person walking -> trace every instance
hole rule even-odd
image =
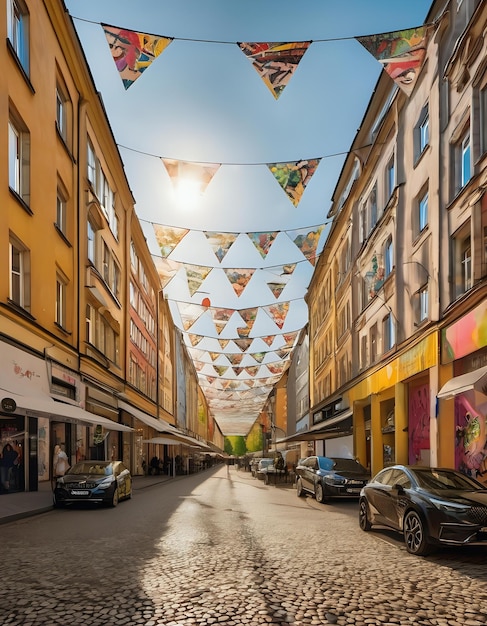
[[[3,448],[1,457],[0,462],[0,478],[3,490],[6,492],[8,492],[10,488],[10,482],[13,469],[16,464],[18,457],[18,453],[9,442]]]
[[[68,457],[64,449],[64,445],[60,444],[55,446],[53,454],[53,490],[56,485],[57,479],[65,474],[69,467]]]

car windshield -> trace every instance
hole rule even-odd
[[[108,473],[112,473],[111,469],[111,463],[102,461],[98,462],[85,462],[87,461],[75,464],[69,471],[70,474],[81,475],[85,474],[98,475],[102,476]]]
[[[268,467],[268,466],[273,464],[273,459],[266,459],[260,461],[260,466],[261,468]]]
[[[359,463],[355,459],[339,458],[319,457],[319,462],[320,468],[328,471],[333,469],[333,470],[338,472],[343,471],[359,473],[367,473],[367,470]]]
[[[431,469],[431,470],[418,471],[414,472],[416,478],[419,485],[424,489],[443,490],[477,490],[481,488],[478,483],[470,479],[469,477],[456,472],[444,470]]]

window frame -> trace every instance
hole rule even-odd
[[[30,296],[30,250],[16,237],[10,234],[9,241],[9,301],[21,308],[30,312],[31,303]],[[14,261],[16,256],[19,262]]]
[[[428,226],[429,200],[429,191],[427,188],[418,200],[418,228],[419,234],[423,232]]]
[[[386,167],[386,205],[388,201],[389,201],[393,194],[396,186],[396,180],[395,153],[393,153],[391,157],[388,161]]]
[[[30,17],[25,3],[20,0],[8,0],[7,9],[7,39],[12,50],[15,54],[21,67],[27,76],[29,76],[30,67],[29,33]]]
[[[394,317],[391,310],[383,319],[383,352],[385,353],[393,349],[396,344],[396,333]]]
[[[8,174],[9,188],[22,202],[29,209],[30,195],[30,133],[19,117],[10,110],[8,124]]]
[[[56,291],[55,314],[55,321],[56,325],[63,329],[67,328],[66,327],[67,315],[67,283],[65,279],[58,273],[56,275]]]

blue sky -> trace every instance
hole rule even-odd
[[[381,69],[379,63],[352,37],[409,28],[424,23],[431,0],[311,0],[304,2],[253,0],[162,0],[64,0],[74,21],[97,87],[101,94],[119,148],[140,217],[153,252],[157,252],[151,233],[151,222],[193,229],[192,237],[171,257],[197,264],[218,264],[206,246],[200,231],[243,232],[290,230],[324,223],[343,160],[343,154],[348,150],[360,124]],[[112,60],[101,26],[101,22],[134,30],[176,38],[126,92]],[[241,41],[299,41],[314,40],[282,95],[276,101],[236,44]],[[182,160],[223,164],[196,208],[188,209],[180,206],[159,156]],[[321,157],[322,161],[296,209],[263,164]],[[204,288],[211,293],[212,305],[239,309],[275,302],[268,288],[254,280],[239,298],[213,275]],[[307,263],[301,263],[278,301],[294,301],[284,331],[296,330],[307,322],[306,307],[302,299],[314,269]],[[264,263],[249,255],[249,247],[234,248],[230,267],[251,267],[256,260],[259,267],[302,260],[302,254],[280,236]],[[201,303],[201,294],[191,298],[183,281],[179,276],[165,290],[169,298]],[[261,327],[264,334],[276,332],[275,324]]]

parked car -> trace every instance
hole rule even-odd
[[[344,497],[358,497],[362,488],[370,479],[370,475],[367,471],[357,460],[350,458],[342,458],[319,456],[310,456],[301,461],[296,468],[296,486],[297,494],[300,498],[308,493],[314,496],[318,502],[325,503],[329,498]]]
[[[120,500],[132,498],[132,479],[129,469],[120,461],[108,461],[86,460],[73,465],[64,476],[57,479],[54,491],[54,505],[58,507],[77,502],[88,502],[99,503],[115,507]]]
[[[255,476],[257,479],[264,480],[265,478],[266,468],[269,466],[273,466],[274,460],[273,458],[261,458],[258,462],[255,471]]]
[[[427,555],[435,545],[487,545],[487,489],[477,481],[457,471],[450,469],[438,469],[427,467],[394,465],[379,472],[362,490],[359,502],[359,523],[362,530],[367,531],[375,524],[386,526],[402,533],[408,552],[417,555]]]

